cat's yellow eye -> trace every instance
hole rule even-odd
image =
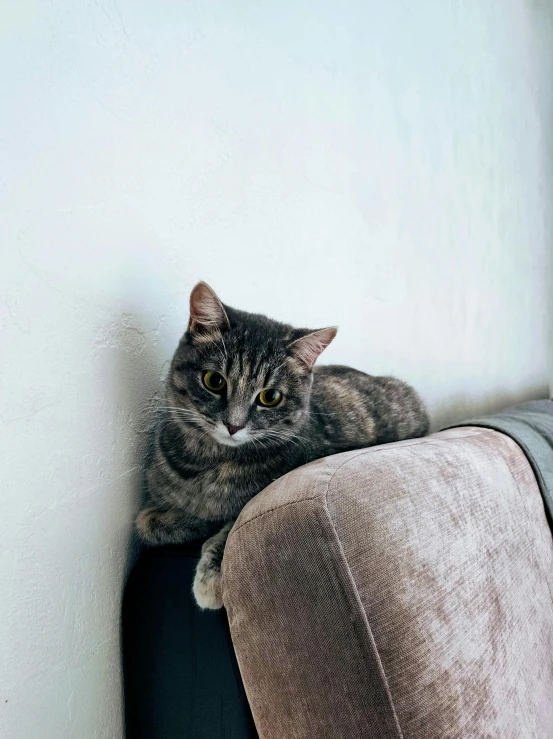
[[[212,392],[217,393],[221,393],[225,389],[226,385],[226,381],[223,376],[219,373],[215,371],[206,371],[203,375],[202,379],[204,384],[206,388]]]
[[[279,390],[273,389],[266,389],[261,391],[257,399],[258,404],[265,407],[275,407],[281,402],[282,398],[282,394]]]

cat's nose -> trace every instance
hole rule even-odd
[[[228,429],[231,436],[238,432],[239,431],[245,427],[243,426],[233,425],[229,424],[225,424]]]

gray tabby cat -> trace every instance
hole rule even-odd
[[[294,468],[321,457],[358,448],[425,435],[430,425],[422,400],[410,386],[392,377],[373,377],[345,366],[313,367],[317,358],[336,336],[336,327],[317,330],[297,329],[260,315],[247,313],[223,305],[211,288],[201,281],[191,292],[189,326],[173,357],[166,386],[166,413],[157,429],[153,457],[145,473],[151,502],[138,516],[136,524],[140,537],[149,544],[160,545],[205,539],[193,586],[194,597],[201,608],[216,609],[222,606],[220,568],[227,535],[243,506],[267,485]]]

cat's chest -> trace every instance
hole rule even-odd
[[[215,518],[224,517],[238,512],[252,495],[260,491],[266,484],[262,471],[257,469],[257,465],[244,465],[237,462],[222,462],[198,473],[194,478],[186,480],[182,491],[186,499],[186,507],[195,515],[203,517]]]
[[[210,496],[216,496],[223,491],[241,490],[263,482],[269,473],[268,466],[261,464],[245,464],[239,461],[225,461],[214,465],[208,469],[202,471],[197,481],[203,493]]]

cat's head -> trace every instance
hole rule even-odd
[[[256,441],[293,439],[294,431],[302,422],[308,410],[314,362],[336,335],[337,328],[331,327],[318,330],[298,329],[257,314],[252,314],[231,308],[223,304],[207,284],[200,282],[191,292],[189,325],[173,358],[168,379],[168,400],[173,409],[174,416],[209,434],[220,444],[238,446],[249,442],[256,446]]]

